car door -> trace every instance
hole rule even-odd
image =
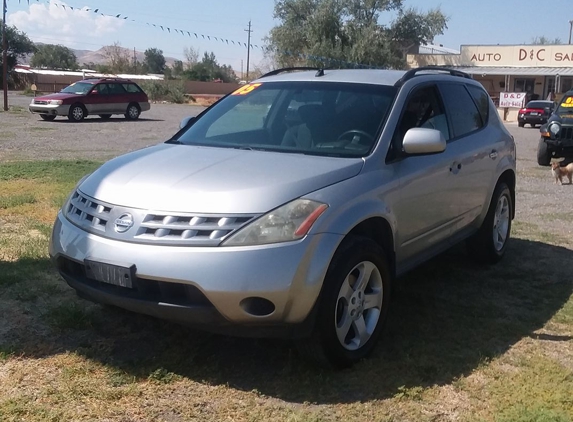
[[[107,84],[103,83],[100,83],[96,85],[86,97],[84,101],[87,110],[89,114],[105,114],[106,112],[107,103],[109,102],[109,98]]]
[[[456,202],[460,218],[456,231],[461,230],[472,224],[480,215],[484,206],[489,206],[489,195],[493,188],[496,171],[498,152],[502,145],[496,146],[496,137],[499,137],[499,131],[487,125],[487,121],[489,113],[489,97],[482,89],[462,83],[448,82],[439,84],[439,88],[444,101],[449,120],[452,124],[453,136],[448,145],[449,150],[455,158],[452,163],[455,176],[453,190],[457,198]]]
[[[109,94],[109,102],[107,105],[107,109],[109,114],[122,114],[126,112],[129,102],[128,95],[126,91],[123,87],[121,83],[117,83],[108,83]]]
[[[400,194],[394,209],[397,222],[397,258],[400,264],[407,267],[409,262],[414,262],[423,259],[424,253],[431,253],[432,247],[448,241],[458,221],[458,199],[454,190],[457,169],[451,166],[457,161],[454,152],[447,146],[444,152],[437,154],[413,156],[405,156],[401,153],[403,137],[409,129],[417,127],[431,128],[441,131],[447,142],[450,138],[450,129],[441,98],[435,83],[414,89],[410,94],[403,110],[393,138],[393,148],[396,157],[391,165],[395,167],[396,174],[400,181]]]

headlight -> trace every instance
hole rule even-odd
[[[553,136],[557,136],[559,134],[561,127],[561,125],[560,124],[556,122],[553,122],[548,125],[548,130]]]
[[[236,233],[223,242],[223,246],[248,246],[277,243],[297,240],[303,238],[308,232],[314,223],[328,207],[329,205],[306,199],[297,199],[270,212],[261,217]]]
[[[62,105],[63,103],[63,101],[61,100],[50,100],[49,99],[48,104],[53,105]]]

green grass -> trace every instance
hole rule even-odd
[[[504,261],[494,266],[475,265],[462,248],[456,248],[403,276],[393,292],[393,303],[382,341],[370,358],[343,372],[322,369],[302,359],[290,341],[243,339],[208,334],[165,321],[84,301],[61,279],[48,257],[48,241],[55,215],[76,181],[100,165],[92,161],[57,161],[41,162],[5,162],[0,165],[0,197],[6,206],[0,208],[0,367],[0,395],[0,421],[127,420],[217,421],[222,420],[308,422],[312,421],[435,422],[570,422],[573,415],[573,340],[573,286],[569,262],[573,262],[570,233],[554,234],[537,220],[513,221],[514,237]],[[541,211],[539,218],[552,218],[553,210]]]
[[[23,194],[19,194],[6,196],[0,194],[0,209],[14,208],[15,207],[26,204],[32,204],[36,202],[36,198],[32,194],[27,193]]]
[[[72,329],[81,330],[93,327],[93,323],[94,321],[92,313],[85,309],[85,304],[81,303],[73,302],[71,303],[64,303],[56,306],[48,310],[46,314],[46,318],[53,327],[60,329]]]
[[[75,161],[61,160],[55,160],[51,161],[31,161],[2,163],[0,166],[0,180],[12,180],[16,179],[23,180],[28,180],[39,179],[56,183],[75,183],[84,175],[93,171],[101,165],[101,163],[90,161],[79,160]]]

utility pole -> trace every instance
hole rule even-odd
[[[6,0],[3,0],[3,8],[2,31],[3,49],[3,53],[2,57],[3,63],[2,77],[3,83],[4,111],[8,111],[7,85],[7,53],[8,45],[7,38],[6,21],[6,17],[7,7]]]
[[[571,44],[572,40],[573,23],[573,20],[569,20],[570,27],[569,40],[568,44]]]
[[[249,81],[249,75],[250,55],[250,45],[251,33],[253,32],[251,29],[251,21],[249,21],[248,27],[249,28],[244,31],[248,32],[247,54],[246,74],[246,78],[245,79],[248,83]]]

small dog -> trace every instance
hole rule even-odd
[[[567,166],[561,167],[559,162],[551,162],[551,171],[557,185],[558,181],[562,184],[564,183],[562,179],[565,175],[568,179],[570,184],[572,184],[573,174],[573,163],[569,163]]]

